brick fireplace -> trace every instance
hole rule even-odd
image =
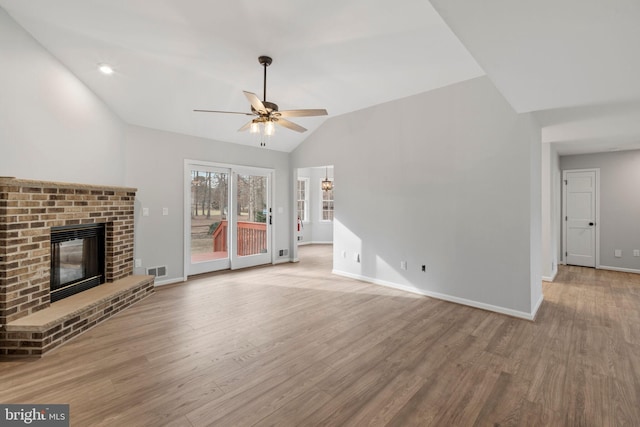
[[[133,276],[134,206],[136,189],[15,179],[11,178],[0,178],[0,356],[31,356],[43,354],[153,292],[153,278],[148,276]],[[50,303],[51,227],[103,223],[105,227],[105,278],[107,283],[54,303]]]

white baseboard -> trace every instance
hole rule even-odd
[[[186,281],[185,279],[181,278],[174,278],[172,279],[167,279],[159,281],[154,281],[154,286],[159,287],[157,286],[161,286],[168,285],[178,283]]]
[[[535,320],[537,313],[544,300],[544,296],[542,295],[541,295],[532,312],[532,317],[529,319],[527,320]]]
[[[314,244],[324,244],[329,245],[333,244],[333,241],[299,241],[298,244],[298,246],[302,246]]]
[[[467,299],[435,292],[427,291],[410,286],[402,285],[395,283],[354,274],[333,269],[331,273],[344,277],[355,279],[374,284],[388,287],[412,293],[446,301],[494,312],[528,320],[534,320],[536,312],[542,302],[543,298],[537,303],[535,311],[532,313],[523,312]]]
[[[542,276],[542,280],[546,282],[553,282],[555,279],[558,273],[557,267],[552,273],[552,276]]]
[[[632,269],[626,268],[617,267],[605,266],[601,265],[597,267],[599,269],[615,271],[632,273],[639,274],[640,274],[640,270],[636,269]]]

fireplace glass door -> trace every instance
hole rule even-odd
[[[95,286],[104,283],[104,224],[92,224],[85,226],[78,225],[63,227],[53,227],[51,234],[51,262],[50,281],[51,301],[53,302]]]

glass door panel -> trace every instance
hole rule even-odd
[[[210,271],[229,268],[230,263],[229,258],[229,203],[230,171],[204,166],[193,166],[191,170],[190,201],[190,263],[189,274],[197,274]]]
[[[267,252],[267,226],[266,222],[268,214],[267,210],[266,191],[266,177],[240,174],[238,174],[238,205],[238,212],[237,231],[238,235],[237,256],[248,256]]]
[[[232,252],[232,268],[239,268],[267,263],[271,262],[270,243],[270,226],[271,222],[269,174],[264,172],[253,170],[242,170],[235,174],[235,189],[234,193],[235,199],[236,214],[234,229],[234,241],[237,247]]]

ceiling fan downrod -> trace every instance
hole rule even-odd
[[[263,102],[266,102],[266,94],[267,68],[272,62],[272,58],[268,56],[261,56],[258,58],[260,64],[263,65],[264,69],[263,90]]]

